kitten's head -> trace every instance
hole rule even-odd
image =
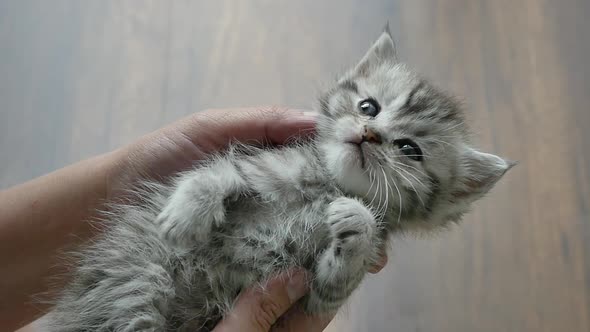
[[[460,105],[451,97],[440,91],[396,60],[394,43],[387,28],[358,64],[338,80],[337,84],[320,98],[321,115],[318,124],[318,145],[327,167],[334,179],[346,192],[363,197],[378,212],[385,211],[391,227],[414,228],[432,228],[460,218],[473,202],[488,192],[512,164],[497,156],[477,151],[469,145],[467,130]]]

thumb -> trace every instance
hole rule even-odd
[[[251,332],[264,332],[269,331],[273,324],[299,299],[308,292],[304,270],[289,273],[285,273],[270,279],[263,287],[254,287],[247,290],[239,296],[234,307],[219,324],[215,327],[214,332],[232,332],[236,331]]]

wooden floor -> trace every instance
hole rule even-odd
[[[381,274],[367,279],[348,307],[331,326],[330,331],[590,331],[590,64],[590,0],[461,0],[363,1],[359,0],[303,1],[129,1],[1,0],[0,5],[0,186],[6,187],[40,175],[73,162],[114,148],[184,115],[211,107],[271,104],[281,104],[302,108],[309,107],[319,86],[358,59],[389,20],[402,59],[444,87],[464,97],[481,147],[520,162],[487,198],[480,202],[461,227],[431,239],[402,239],[396,243],[387,268]]]

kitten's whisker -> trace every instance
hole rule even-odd
[[[458,148],[454,145],[448,142],[434,138],[424,138],[423,141],[436,143],[440,145],[441,146],[445,145],[449,146],[454,149],[456,149]]]
[[[457,136],[451,135],[436,135],[437,138],[450,138],[454,139],[458,137]],[[433,137],[426,137],[426,139],[431,138]]]
[[[374,196],[377,200],[375,204],[377,205],[376,208],[377,212],[379,212],[381,204],[380,202],[381,200],[381,183],[380,178],[377,173],[375,176],[375,177],[377,181],[377,185],[376,190]]]
[[[385,191],[385,195],[388,195],[387,190],[387,178],[385,177],[381,180],[383,180],[383,184],[379,189],[379,203],[378,207],[377,212],[380,215],[385,215],[384,210],[387,203],[383,198],[384,194],[384,189]]]
[[[444,129],[443,132],[447,132],[452,131],[458,127],[464,125],[462,122],[460,122],[450,127]]]
[[[396,168],[395,165],[394,167],[396,170],[405,172],[408,176],[410,176],[414,179],[422,186],[426,189],[428,189],[428,187],[419,179],[410,172],[406,170],[399,167]]]
[[[365,195],[365,196],[369,195],[372,188],[374,184],[374,182],[372,176],[372,172],[370,168],[368,166],[367,170],[369,171],[369,180],[371,184]]]
[[[379,214],[380,213],[383,217],[384,218],[385,217],[389,203],[389,194],[391,191],[388,179],[383,166],[379,164],[378,166],[381,171],[383,175],[383,185],[380,191],[380,199],[383,203],[382,207],[380,204]],[[385,199],[383,199],[383,191],[385,191]]]
[[[387,210],[389,201],[389,193],[390,189],[389,186],[389,182],[387,178],[386,174],[382,166],[381,169],[381,170],[384,176],[386,189],[386,197],[385,199],[384,210],[382,214],[385,215],[387,214]]]
[[[376,212],[374,213],[381,214],[382,205],[381,200],[382,202],[382,188],[380,178],[378,171],[380,167],[381,166],[377,165],[378,167],[374,169],[374,174],[375,178],[377,181],[377,187],[373,198],[378,197],[378,203],[376,207],[373,207],[375,211]]]
[[[403,207],[403,203],[401,193],[395,181],[396,180],[392,178],[393,183],[395,187],[399,197],[399,210],[397,223],[400,224],[401,220],[402,211]]]
[[[360,174],[363,175],[364,175],[370,172],[370,165],[367,165],[366,169]]]
[[[372,206],[375,200],[380,189],[380,183],[376,173],[375,174],[375,179],[377,183],[377,184],[374,195],[369,205]]]
[[[394,168],[393,168],[396,173],[400,176],[408,183],[409,183],[416,195],[420,201],[423,207],[425,207],[425,204],[420,195],[411,181],[398,171],[398,169]],[[400,168],[399,170],[401,170]]]
[[[426,177],[430,177],[429,176],[417,168],[413,166],[409,165],[406,164],[401,162],[391,161],[393,164],[407,167],[412,169],[424,176]]]

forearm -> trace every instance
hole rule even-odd
[[[96,232],[87,221],[92,219],[109,195],[110,189],[109,180],[117,163],[116,152],[92,158],[72,165],[26,183],[0,192],[0,321],[2,330],[14,329],[42,314],[43,305],[34,302],[30,296],[48,291],[49,282],[59,284],[59,279],[54,278],[67,272],[65,266],[60,264],[59,255],[61,251],[70,249],[90,238]]]

